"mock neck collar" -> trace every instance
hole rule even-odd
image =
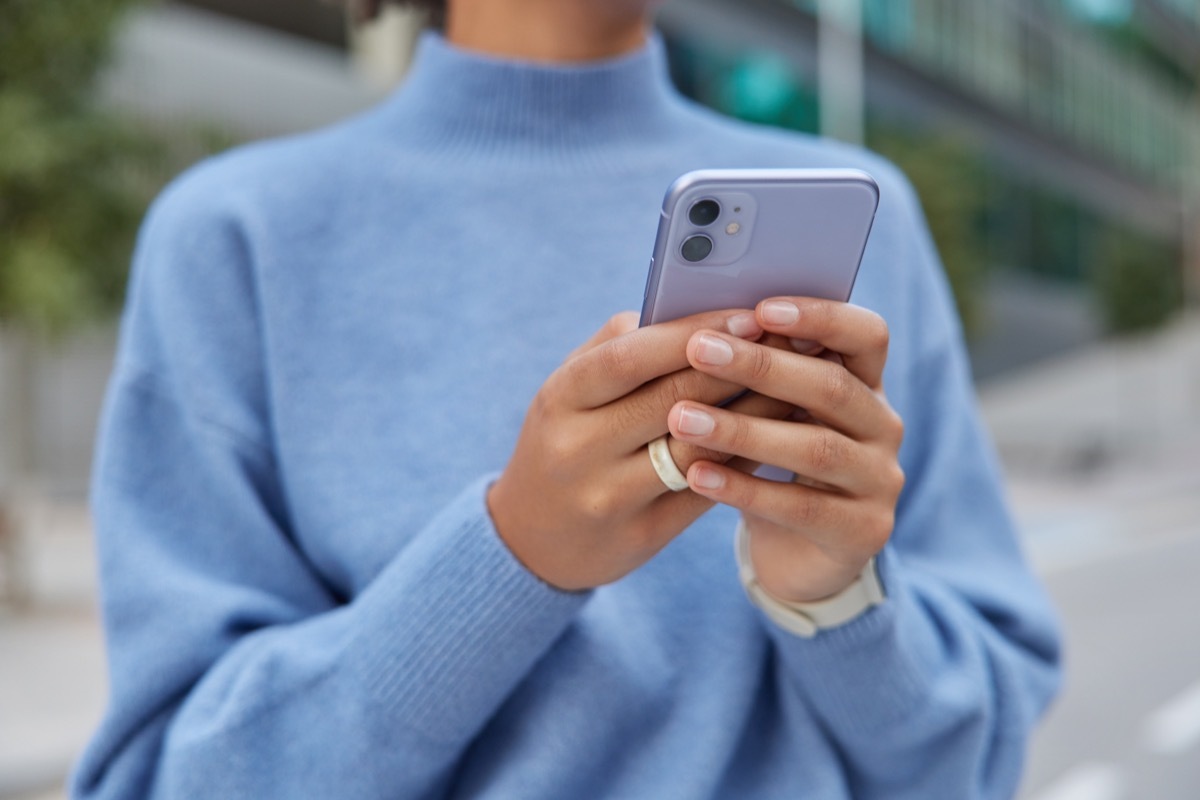
[[[599,149],[609,149],[657,140],[680,124],[679,109],[683,101],[670,84],[664,46],[658,34],[651,34],[642,48],[613,58],[569,64],[530,62],[502,58],[454,47],[438,33],[427,32],[421,37],[409,76],[385,106],[388,114],[398,123],[404,136],[434,150],[549,159],[585,158]]]

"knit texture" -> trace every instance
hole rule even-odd
[[[520,64],[462,52],[427,34],[407,83],[370,113],[316,133],[239,148],[180,177],[151,208],[139,241],[118,356],[104,415],[93,490],[112,690],[110,709],[72,776],[75,798],[912,798],[1008,798],[1016,791],[1027,734],[1057,685],[1058,638],[1053,615],[1015,542],[994,459],[977,417],[957,323],[929,235],[910,187],[889,163],[860,149],[730,121],[686,102],[671,89],[659,40],[628,56],[576,67]],[[875,176],[883,197],[852,300],[885,316],[893,337],[884,386],[908,428],[900,460],[908,477],[892,541],[878,560],[888,601],[847,625],[804,640],[772,627],[740,589],[732,549],[736,512],[715,507],[640,570],[591,593],[560,593],[523,569],[498,538],[483,501],[488,484],[506,464],[532,395],[565,356],[619,310],[638,309],[664,189],[683,171],[716,167],[858,167]]]

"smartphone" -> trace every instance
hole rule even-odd
[[[689,172],[674,181],[665,196],[645,290],[641,320],[643,326],[709,310],[755,307],[761,300],[774,296],[807,296],[848,301],[878,205],[879,189],[873,178],[863,171],[846,169],[715,169]]]

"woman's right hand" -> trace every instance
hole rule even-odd
[[[682,398],[713,405],[743,389],[699,372],[689,366],[685,348],[691,335],[701,329],[723,330],[752,341],[763,335],[751,311],[719,311],[640,328],[633,312],[618,314],[564,362],[547,380],[532,401],[510,462],[486,495],[489,511],[498,532],[515,556],[540,579],[563,590],[582,590],[615,581],[647,561],[714,503],[690,491],[670,492],[659,479],[646,452],[647,443],[667,433],[668,412]],[[748,415],[782,418],[794,409],[777,400],[753,394],[739,398],[728,407]],[[728,457],[671,439],[669,448],[682,472],[699,459],[725,461]],[[737,465],[749,471],[755,464]]]

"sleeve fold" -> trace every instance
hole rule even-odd
[[[889,320],[899,357],[890,360],[884,378],[889,400],[904,420],[906,432],[899,459],[908,481],[897,506],[896,529],[877,562],[888,600],[855,620],[806,640],[770,627],[784,681],[810,705],[843,755],[854,798],[900,800],[1010,798],[1016,793],[1030,733],[1057,690],[1060,678],[1060,632],[1049,598],[1021,552],[994,450],[978,413],[965,352],[950,293],[915,195],[902,176],[885,172],[888,188],[877,224],[884,241],[900,243],[887,254],[894,264],[895,295],[906,299]]]
[[[92,488],[110,679],[109,711],[72,776],[72,795],[91,798],[422,797],[437,793],[462,751],[575,617],[588,595],[559,592],[528,573],[499,539],[485,505],[488,477],[467,478],[460,493],[416,531],[380,531],[403,545],[371,580],[348,599],[335,590],[292,533],[274,448],[252,255],[255,245],[241,221],[237,185],[226,186],[221,171],[202,170],[169,189],[150,212],[139,239],[117,362],[102,417]],[[336,541],[339,529],[319,532]]]

